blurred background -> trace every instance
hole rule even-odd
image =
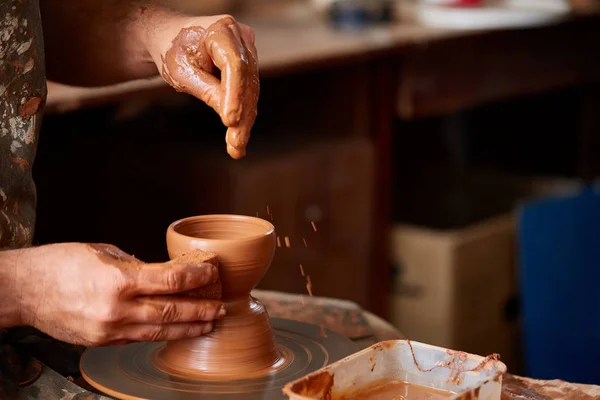
[[[272,218],[280,237],[289,236],[292,247],[278,248],[273,265],[260,288],[306,294],[306,284],[298,269],[300,263],[311,276],[314,295],[348,299],[390,321],[410,339],[479,354],[500,353],[510,372],[534,377],[600,384],[600,289],[600,198],[594,182],[600,171],[600,14],[596,0],[481,1],[477,0],[172,0],[179,9],[200,14],[228,13],[255,28],[260,59],[262,87],[258,118],[246,159],[234,162],[225,153],[225,130],[216,114],[198,100],[176,93],[157,79],[92,90],[50,84],[48,104],[34,173],[40,196],[36,244],[64,241],[109,242],[145,261],[166,261],[165,230],[171,222],[194,214],[237,213]]]

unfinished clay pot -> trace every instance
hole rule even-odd
[[[251,297],[250,293],[265,275],[272,261],[276,245],[275,229],[271,223],[259,218],[234,215],[208,215],[187,218],[174,223],[167,229],[167,246],[171,260],[197,249],[216,254],[218,259],[223,290],[223,297],[227,310],[226,318],[215,322],[214,330],[209,334],[197,338],[170,342],[158,353],[153,363],[160,369],[172,375],[208,379],[243,379],[270,373],[286,362],[277,347],[274,334],[266,309],[259,301]]]

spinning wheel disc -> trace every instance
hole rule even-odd
[[[109,395],[122,399],[182,400],[203,398],[222,399],[270,400],[285,398],[281,390],[286,383],[310,373],[357,351],[356,345],[349,339],[328,330],[323,337],[320,327],[295,321],[272,318],[272,322],[278,346],[286,359],[281,368],[268,375],[255,378],[224,381],[212,380],[197,380],[171,376],[160,370],[154,365],[153,357],[166,343],[139,343],[122,346],[88,349],[81,358],[80,366],[83,377],[95,388]]]

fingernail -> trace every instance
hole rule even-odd
[[[211,322],[207,322],[202,325],[202,334],[206,334],[212,331],[213,329],[213,323]]]
[[[217,312],[217,317],[220,318],[224,317],[226,314],[226,308],[224,304],[222,304],[219,309],[218,314]]]

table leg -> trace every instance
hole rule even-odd
[[[372,76],[371,105],[371,134],[373,139],[375,151],[374,204],[374,224],[372,254],[372,266],[369,285],[369,310],[385,319],[389,315],[389,297],[391,272],[388,247],[391,221],[391,210],[393,158],[393,137],[397,90],[397,76],[399,69],[397,63],[389,59],[375,62],[371,65]]]

